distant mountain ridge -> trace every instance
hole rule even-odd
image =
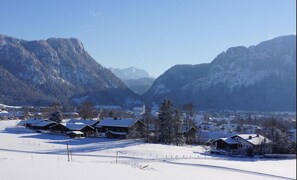
[[[128,79],[133,79],[148,78],[150,77],[148,73],[148,72],[145,71],[145,70],[133,67],[130,67],[126,68],[122,68],[124,69],[118,68],[109,68],[116,76],[123,80]]]
[[[122,68],[124,69],[116,68],[110,68],[111,71],[119,78],[134,92],[140,95],[144,94],[152,85],[155,79],[155,78],[149,76],[149,73],[142,69],[139,69],[134,67],[131,67],[127,68]]]
[[[109,70],[97,63],[86,51],[83,45],[78,39],[72,38],[68,39],[62,38],[50,38],[46,40],[31,41],[27,41],[6,36],[0,34],[0,81],[5,88],[1,88],[1,93],[0,102],[7,104],[18,105],[25,104],[42,105],[54,102],[59,102],[65,104],[78,104],[82,101],[88,100],[92,101],[96,104],[114,104],[127,106],[141,101],[139,96],[135,94],[119,79]]]
[[[296,107],[296,35],[289,35],[276,38],[247,48],[242,46],[230,48],[227,51],[220,54],[210,63],[195,65],[177,65],[171,68],[158,78],[157,78],[152,86],[144,96],[147,102],[153,101],[158,102],[165,98],[171,98],[175,104],[182,104],[191,102],[199,109],[236,110],[280,111],[295,111]]]

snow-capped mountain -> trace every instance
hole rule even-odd
[[[130,67],[128,68],[122,68],[124,69],[118,68],[109,68],[117,77],[123,80],[129,79],[133,79],[148,78],[150,77],[148,73],[148,72],[144,71],[146,70],[136,68],[134,67]]]
[[[127,86],[110,71],[99,64],[86,52],[82,43],[78,39],[72,38],[68,39],[60,38],[52,38],[45,40],[31,41],[27,41],[10,37],[4,35],[0,35],[0,80],[2,81],[0,102],[8,104],[47,104],[51,102],[56,102],[72,104],[73,103],[78,103],[84,100],[90,100],[97,104],[109,104],[128,105],[128,103],[139,101],[139,97],[127,88]]]
[[[263,42],[255,46],[248,47],[233,47],[218,55],[211,63],[195,65],[177,65],[168,70],[156,80],[151,88],[144,96],[149,101],[154,101],[158,102],[165,98],[171,98],[175,103],[180,104],[191,102],[199,109],[239,110],[279,111],[295,111],[296,105],[296,35],[289,36],[284,36]]]
[[[111,71],[119,78],[134,92],[140,95],[141,95],[147,91],[152,85],[155,79],[155,78],[149,76],[148,72],[144,71],[146,70],[136,68],[134,67],[130,67],[128,68],[121,69],[119,68],[110,68]]]

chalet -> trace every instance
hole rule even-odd
[[[66,123],[66,128],[70,130],[68,131],[79,131],[83,133],[85,137],[86,136],[89,137],[97,135],[96,134],[96,129],[93,127],[92,126],[81,123]]]
[[[185,131],[184,135],[186,138],[186,143],[191,144],[195,142],[196,140],[196,135],[198,130],[193,125],[189,130]]]
[[[29,128],[33,126],[33,125],[43,121],[45,120],[40,119],[32,118],[34,119],[22,120],[16,125],[19,126],[29,127]]]
[[[56,122],[47,120],[42,120],[44,121],[41,121],[37,123],[31,125],[32,130],[33,129],[40,130],[47,130],[51,129],[49,127],[54,125],[57,124]]]
[[[212,142],[214,146],[214,149],[219,150],[223,150],[231,154],[239,154],[243,155],[243,154],[247,155],[248,151],[250,151],[251,150],[253,154],[257,154],[270,153],[273,142],[267,138],[261,135],[257,134],[239,134],[226,138],[221,138],[216,140]]]
[[[78,138],[86,136],[85,135],[83,132],[79,131],[69,131],[65,134],[67,135],[71,138]]]
[[[142,121],[129,118],[121,119],[114,119],[108,118],[101,120],[96,126],[96,127],[99,133],[105,133],[106,137],[111,138],[118,138],[122,139],[129,138],[138,138],[143,137],[144,127],[145,126]]]
[[[53,133],[59,133],[64,134],[70,130],[63,124],[59,123],[58,123],[56,124],[55,124],[49,127],[49,130]]]

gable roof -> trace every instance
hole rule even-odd
[[[259,134],[238,134],[232,137],[233,138],[237,136],[246,141],[254,145],[260,145],[262,143],[268,144],[273,142],[269,139]]]
[[[230,137],[228,138],[219,138],[228,144],[239,144],[239,142]]]
[[[235,137],[238,137],[243,140],[253,145],[260,145],[262,143],[268,144],[273,142],[272,141],[265,137],[261,135],[253,134],[237,134],[227,138],[220,138],[215,140],[214,142],[220,140],[221,140],[228,144],[238,144],[241,142],[237,140],[236,141]]]
[[[92,128],[93,130],[94,128],[93,127],[82,123],[66,123],[66,127],[70,130],[77,131],[79,131],[83,129],[88,126]]]
[[[102,119],[96,126],[97,127],[107,126],[114,127],[132,127],[138,120],[133,119],[131,118],[117,119],[117,120],[110,118],[106,119]]]
[[[56,124],[57,124],[57,123],[53,121],[48,121],[44,120],[42,121],[41,121],[37,123],[34,124],[34,126],[41,127],[45,127],[45,126],[53,124],[53,125]]]
[[[80,131],[69,131],[65,133],[67,134],[71,134],[80,135],[84,135],[84,133]]]
[[[27,124],[35,124],[43,121],[45,120],[40,119],[36,119],[32,118],[34,119],[21,120],[17,125],[18,126],[25,126]]]
[[[69,123],[75,123],[75,124],[79,123],[83,123],[83,124],[92,126],[99,122],[100,121],[94,120],[88,120],[76,119],[72,119],[67,122],[67,123],[71,124]]]

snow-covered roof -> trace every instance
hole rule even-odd
[[[34,124],[34,126],[43,127],[51,124],[55,124],[57,123],[53,121],[49,121],[43,120],[45,121],[41,121],[39,122]]]
[[[72,123],[77,124],[82,123],[80,124],[90,125],[91,126],[97,123],[99,121],[93,120],[89,120],[75,119],[71,119],[66,123],[68,124]]]
[[[116,127],[130,127],[134,125],[137,121],[137,120],[131,118],[117,119],[116,120],[114,119],[108,118],[110,119],[104,119],[99,122],[96,126],[97,127],[107,126]]]
[[[238,134],[235,136],[237,136],[249,142],[254,145],[260,145],[262,143],[272,143],[272,141],[267,138],[263,136],[258,134],[259,135],[255,134]]]
[[[88,126],[88,125],[81,123],[66,123],[66,127],[71,130],[77,130],[77,131],[81,130],[87,126]]]
[[[84,135],[84,133],[80,131],[69,131],[65,133],[68,134],[73,134],[80,135]]]
[[[221,138],[221,140],[222,140],[229,144],[238,144],[239,142],[229,137],[230,138]]]
[[[45,120],[39,119],[30,119],[26,120],[22,120],[16,125],[19,126],[24,126],[26,124],[35,124],[43,121]]]

